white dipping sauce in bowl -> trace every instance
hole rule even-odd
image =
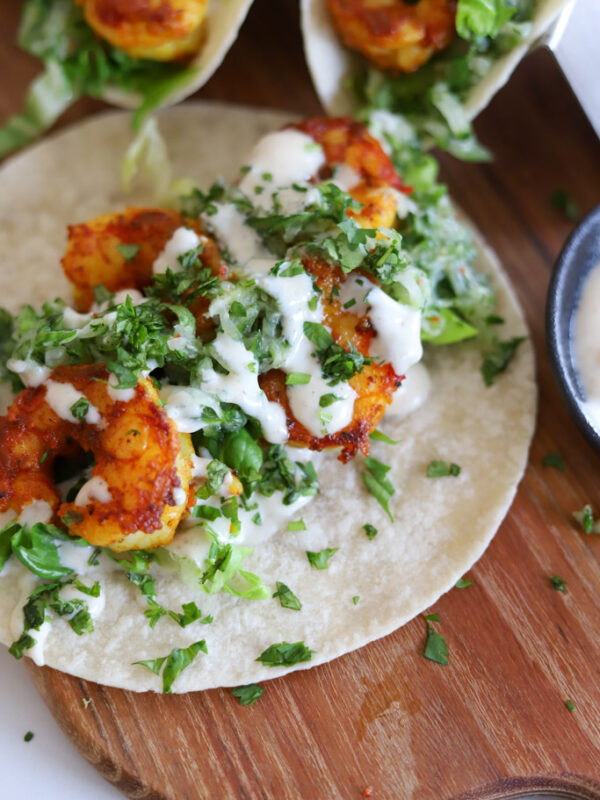
[[[573,335],[574,353],[580,379],[586,400],[580,406],[594,428],[600,432],[600,262],[590,272],[585,280],[579,303],[575,314],[573,326]]]

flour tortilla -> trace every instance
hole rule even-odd
[[[226,595],[209,596],[182,585],[170,575],[156,581],[159,601],[174,610],[192,599],[216,620],[210,625],[195,623],[183,629],[163,618],[152,631],[143,617],[144,598],[120,573],[105,581],[106,607],[93,633],[78,638],[61,618],[55,621],[45,647],[46,664],[89,680],[133,690],[161,690],[160,679],[132,662],[163,655],[205,637],[209,653],[200,655],[177,679],[172,690],[180,692],[243,684],[284,675],[290,669],[266,667],[254,660],[271,643],[303,641],[316,652],[311,660],[292,669],[303,669],[325,662],[388,634],[433,604],[480,558],[507,511],[525,467],[534,424],[536,394],[532,346],[525,341],[508,369],[487,389],[479,372],[481,356],[471,343],[427,349],[425,359],[434,387],[426,405],[402,422],[381,427],[401,444],[392,446],[374,442],[371,454],[389,464],[396,492],[390,504],[396,521],[392,524],[361,483],[359,460],[344,467],[332,457],[320,470],[321,494],[301,512],[308,528],[303,532],[281,532],[257,548],[246,564],[274,589],[276,579],[285,582],[304,603],[300,612],[282,608],[277,599],[249,601]],[[58,263],[64,248],[66,225],[144,199],[121,196],[118,165],[129,140],[129,116],[115,112],[84,122],[14,158],[0,172],[0,249],[4,264],[0,277],[0,297],[14,311],[24,302],[38,303],[57,294],[70,294]],[[173,158],[174,174],[189,176],[205,188],[218,174],[233,179],[247,149],[260,135],[290,120],[282,113],[213,104],[179,106],[161,114],[160,123]],[[522,313],[493,253],[477,238],[478,268],[490,274],[498,295],[497,312],[506,319],[502,337],[527,334]],[[0,641],[10,644],[9,619],[18,601],[17,576],[10,572],[0,580]],[[433,459],[453,460],[463,468],[459,477],[426,479],[426,465]],[[304,551],[339,546],[326,571],[311,569]],[[361,528],[369,521],[380,533],[370,542]]]
[[[163,102],[162,106],[169,106],[179,102],[199,89],[208,81],[219,67],[237,36],[240,29],[252,4],[252,0],[209,0],[206,22],[206,36],[202,47],[185,68],[193,71],[188,81],[181,85]],[[102,98],[111,104],[124,108],[133,109],[140,105],[141,98],[136,93],[123,90],[116,87],[108,87],[103,93]]]
[[[360,71],[365,63],[365,58],[360,54],[347,48],[342,42],[332,22],[325,0],[301,0],[302,26],[305,55],[317,94],[328,113],[334,115],[353,114],[356,104],[349,80]],[[507,81],[519,62],[549,28],[563,9],[572,4],[573,0],[538,0],[530,34],[524,42],[504,55],[495,62],[486,76],[472,88],[464,104],[470,120],[486,107],[496,93]]]

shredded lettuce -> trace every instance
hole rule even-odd
[[[522,42],[529,33],[534,9],[533,0],[458,0],[456,20],[457,38],[444,50],[415,72],[408,74],[394,74],[367,67],[355,79],[353,85],[357,103],[357,116],[366,122],[377,111],[387,111],[402,118],[413,128],[416,141],[427,150],[435,145],[461,159],[469,161],[484,161],[490,158],[489,151],[478,142],[465,111],[463,103],[470,89],[487,74],[496,59]]]
[[[85,21],[82,7],[73,0],[29,0],[24,4],[19,36],[19,46],[43,62],[44,71],[32,84],[28,92],[23,112],[11,118],[0,130],[0,157],[28,144],[49,128],[66,108],[80,96],[100,97],[109,87],[131,92],[139,96],[139,105],[132,119],[133,130],[138,130],[150,112],[164,103],[170,95],[194,79],[198,69],[185,67],[175,62],[164,62],[132,58],[123,51],[100,39]]]

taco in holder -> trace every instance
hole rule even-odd
[[[129,117],[112,113],[80,125],[11,160],[2,171],[0,246],[6,258],[0,288],[10,309],[2,314],[1,373],[8,409],[0,421],[0,638],[15,654],[97,682],[129,689],[180,692],[244,684],[322,663],[393,631],[448,591],[483,552],[508,509],[525,465],[536,412],[533,358],[521,312],[494,256],[455,211],[432,172],[413,168],[414,187],[396,169],[376,139],[353,120],[320,118],[291,123],[283,114],[209,104],[180,107],[160,115],[176,172],[189,176],[174,207],[123,206],[113,165],[127,145]],[[73,294],[75,308],[53,296]]]
[[[400,126],[405,140],[408,135],[425,147],[437,146],[464,160],[484,160],[490,156],[473,135],[471,122],[509,78],[519,62],[570,4],[569,0],[429,0],[303,0],[301,6],[305,55],[317,94],[328,114],[352,114],[365,122],[374,117],[391,132]]]
[[[131,126],[137,130],[149,112],[159,107],[176,103],[196,91],[208,81],[220,65],[236,37],[253,0],[145,0],[133,3],[128,0],[25,0],[17,42],[24,50],[42,61],[45,70],[29,87],[23,112],[10,118],[0,129],[0,157],[19,149],[34,140],[53,124],[66,108],[81,96],[99,97],[116,106],[136,110]]]

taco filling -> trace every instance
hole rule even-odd
[[[25,0],[18,36],[18,45],[28,53],[42,61],[44,70],[29,87],[23,112],[10,118],[0,129],[0,157],[23,147],[49,128],[68,106],[81,96],[101,97],[117,104],[137,108],[132,127],[136,130],[150,111],[192,92],[208,79],[221,61],[248,9],[251,0],[233,0],[224,4],[213,0],[38,0]]]
[[[364,122],[373,112],[400,115],[413,130],[413,137],[424,147],[438,146],[465,160],[485,160],[489,154],[476,138],[469,122],[483,101],[471,99],[472,89],[488,80],[493,90],[493,75],[502,59],[520,51],[520,58],[535,36],[539,36],[564,3],[559,0],[391,0],[306,0],[303,7],[305,44],[309,63],[317,89],[327,109],[336,113],[341,104]],[[341,49],[346,48],[348,55],[335,54],[335,38]],[[331,86],[333,73],[339,86]]]
[[[141,625],[211,625],[214,615],[200,610],[201,597],[225,592],[244,603],[267,602],[273,589],[245,564],[255,547],[269,556],[273,534],[307,530],[300,511],[318,496],[321,466],[338,462],[337,471],[353,470],[350,461],[360,460],[362,484],[370,496],[364,515],[393,520],[394,473],[369,451],[374,440],[402,449],[378,429],[386,413],[397,421],[422,406],[430,390],[427,369],[422,365],[423,345],[439,350],[463,340],[474,340],[484,362],[477,379],[482,386],[507,368],[521,338],[498,341],[493,287],[474,267],[476,251],[464,226],[457,220],[441,186],[413,165],[414,188],[405,183],[380,145],[362,125],[351,120],[317,118],[266,134],[253,148],[232,185],[217,181],[207,192],[194,187],[172,208],[129,208],[70,226],[62,267],[73,288],[76,307],[51,299],[38,310],[28,306],[15,316],[3,311],[0,376],[16,393],[0,425],[0,567],[14,588],[15,607],[10,620],[11,654],[44,663],[45,641],[59,617],[79,636],[93,637],[102,617],[107,590],[111,603],[128,581],[139,591]],[[256,653],[262,663],[287,666],[311,660],[309,645],[283,642],[269,655]],[[309,569],[326,570],[343,543],[305,553]],[[182,609],[169,607],[159,588],[174,582],[190,594]],[[275,595],[282,607],[300,611],[303,604],[285,582],[277,580]],[[190,643],[186,664],[211,647],[208,627],[205,639]],[[145,661],[132,669],[158,671],[167,656],[158,665]],[[376,526],[364,525],[369,540],[377,536]]]

